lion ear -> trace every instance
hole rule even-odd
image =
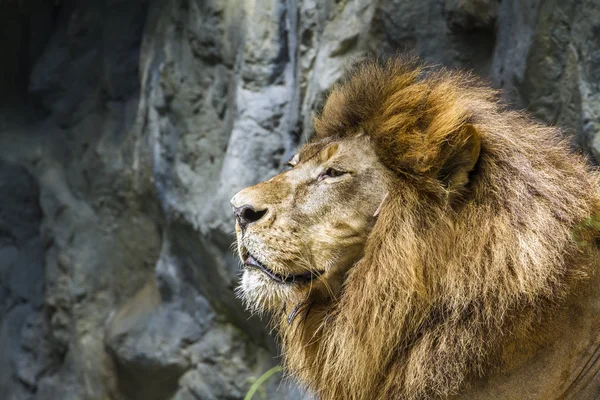
[[[458,190],[468,183],[469,175],[474,168],[479,158],[481,147],[480,135],[473,125],[466,124],[453,134],[452,140],[446,143],[446,149],[442,149],[442,154],[446,154],[438,174],[438,178],[446,187],[450,191],[454,191]]]

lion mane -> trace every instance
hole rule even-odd
[[[382,163],[393,172],[399,184],[386,198],[360,260],[348,272],[340,294],[311,304],[301,318],[277,320],[285,364],[289,371],[323,400],[388,398],[415,399],[445,397],[459,392],[471,377],[482,377],[492,369],[511,363],[511,346],[531,345],[542,332],[544,321],[583,278],[598,267],[598,232],[583,223],[600,212],[598,176],[582,156],[573,152],[557,128],[540,125],[522,113],[508,110],[498,101],[498,93],[468,74],[427,68],[414,59],[396,58],[385,60],[365,60],[354,66],[343,80],[332,89],[319,116],[315,120],[315,140],[329,139],[341,140],[360,131],[368,135]]]

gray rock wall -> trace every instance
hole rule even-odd
[[[600,2],[596,0],[391,0],[142,0],[0,1],[0,70],[4,79],[0,83],[0,400],[100,399],[241,399],[259,375],[278,363],[276,346],[260,320],[248,316],[234,295],[239,266],[231,249],[233,224],[228,202],[237,190],[276,173],[298,145],[310,137],[312,115],[346,66],[365,52],[390,53],[410,49],[433,63],[469,69],[506,91],[507,99],[518,108],[528,107],[539,119],[562,126],[589,155],[600,161]],[[270,399],[308,398],[305,392],[276,375],[257,396]]]

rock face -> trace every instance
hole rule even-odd
[[[507,99],[516,106],[529,108],[539,119],[562,126],[590,156],[600,162],[600,2],[593,0],[387,0],[376,2],[368,0],[113,0],[63,1],[25,0],[0,2],[1,49],[0,118],[0,397],[7,400],[96,399],[142,400],[242,399],[253,381],[278,362],[276,348],[261,320],[250,318],[234,295],[239,266],[231,249],[233,226],[228,200],[239,189],[276,173],[302,141],[310,137],[312,116],[329,89],[350,62],[365,52],[390,53],[409,49],[433,63],[469,69],[506,91]],[[308,398],[306,392],[276,377],[264,384],[255,398],[282,399]]]

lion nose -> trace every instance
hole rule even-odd
[[[239,224],[241,229],[243,230],[250,224],[259,220],[267,213],[268,209],[260,210],[256,210],[250,205],[247,204],[239,207],[233,207],[234,213]]]

